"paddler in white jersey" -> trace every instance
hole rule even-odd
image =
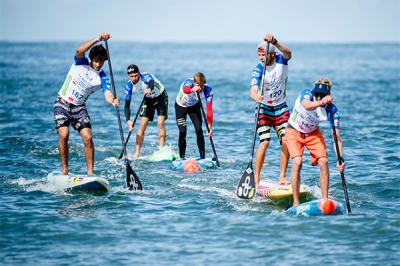
[[[62,168],[62,175],[67,175],[69,171],[68,166],[68,150],[69,128],[70,124],[80,134],[84,144],[84,152],[86,160],[87,172],[88,177],[93,175],[94,161],[94,144],[92,138],[90,117],[87,111],[85,103],[89,96],[94,92],[102,88],[106,102],[118,107],[120,102],[113,95],[108,77],[102,69],[104,62],[108,59],[106,49],[101,45],[96,45],[98,42],[110,39],[111,35],[105,32],[96,37],[82,44],[78,47],[75,53],[74,61],[60,90],[54,104],[54,119],[59,137],[58,146]],[[85,54],[90,48],[89,61]]]

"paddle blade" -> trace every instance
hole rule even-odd
[[[142,190],[142,185],[138,177],[131,167],[127,161],[126,163],[126,180],[127,186],[129,189],[130,190]]]
[[[254,197],[255,191],[255,182],[254,173],[252,168],[250,164],[242,176],[237,186],[236,192],[238,197],[244,199],[251,199]]]

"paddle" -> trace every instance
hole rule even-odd
[[[338,162],[339,162],[340,165],[343,161],[340,152],[337,138],[336,131],[334,123],[332,108],[332,105],[330,105],[329,108],[330,120],[331,126],[333,133],[333,137],[335,145],[336,153]],[[348,213],[351,213],[350,203],[349,201],[347,187],[345,178],[344,173],[344,171],[340,171],[341,175],[342,185],[345,197]]]
[[[205,113],[203,107],[199,92],[196,92],[199,100],[200,105],[203,118],[204,119],[207,131],[208,134],[210,131],[209,125],[208,125]],[[212,137],[209,137],[211,145],[214,155],[215,160],[218,167],[220,167],[219,161],[216,152]]]
[[[256,138],[258,121],[258,116],[260,111],[261,101],[257,106],[257,111],[255,116],[254,131],[250,159],[248,165],[241,178],[237,186],[236,193],[239,198],[246,199],[252,199],[254,195],[255,191],[255,180],[253,168],[253,161],[255,142]],[[269,48],[269,42],[267,42],[265,53],[264,62],[264,67],[261,85],[261,96],[263,96],[263,89],[266,70],[267,60],[267,56]]]
[[[144,102],[145,98],[143,96],[143,99],[139,107],[134,120],[133,123],[132,127],[134,127],[139,114],[142,106]],[[125,150],[130,137],[133,130],[131,131],[130,131],[126,140],[124,144]],[[124,149],[122,149],[122,150],[119,157],[118,158],[118,159],[122,159],[124,153]]]
[[[129,189],[130,190],[142,190],[142,185],[138,177],[129,164],[126,150],[126,146],[124,144],[124,136],[123,134],[121,121],[119,109],[120,108],[116,107],[116,113],[118,121],[122,147],[123,147],[124,157],[126,169],[126,185]],[[115,86],[112,69],[109,52],[108,43],[106,39],[105,41],[106,49],[107,52],[109,71],[110,70],[111,85],[113,94],[114,94],[115,99],[117,97],[116,93]]]

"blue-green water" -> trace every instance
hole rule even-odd
[[[52,104],[72,62],[77,43],[0,43],[0,88],[2,101],[0,108],[0,265],[51,265],[126,265],[149,264],[190,265],[218,264],[239,265],[247,264],[278,265],[398,265],[400,260],[399,182],[400,174],[400,114],[400,44],[394,44],[335,44],[289,44],[294,53],[289,66],[288,101],[291,108],[300,91],[321,76],[333,80],[332,93],[341,112],[341,129],[347,167],[345,172],[353,214],[333,217],[293,217],[284,214],[284,208],[258,199],[247,201],[238,199],[235,194],[235,187],[248,162],[252,138],[254,103],[247,97],[251,70],[258,63],[254,44],[131,44],[110,41],[109,45],[118,95],[122,100],[126,65],[136,62],[142,70],[155,73],[167,88],[170,99],[166,142],[176,148],[178,132],[174,117],[173,103],[181,81],[197,71],[205,71],[209,83],[214,89],[214,139],[221,164],[221,168],[194,174],[183,174],[172,170],[168,162],[152,163],[145,160],[157,147],[157,129],[154,123],[149,126],[143,148],[144,159],[130,162],[144,185],[143,192],[131,192],[124,189],[124,163],[117,160],[121,147],[114,107],[106,104],[100,91],[88,99],[88,109],[92,118],[95,147],[95,173],[106,177],[111,184],[111,192],[102,196],[68,194],[48,184],[45,179],[49,172],[60,167],[52,115]],[[340,175],[336,170],[328,124],[322,127],[328,142],[331,174],[330,196],[344,203]],[[82,142],[76,132],[70,135],[70,171],[85,172]],[[276,178],[279,172],[279,147],[274,133],[262,175]],[[319,196],[317,167],[310,167],[307,154],[302,173],[302,182],[313,188],[315,197]],[[189,126],[187,156],[197,156],[194,130]],[[137,95],[131,112],[135,113],[141,97]],[[129,154],[132,159],[134,141],[130,141]],[[207,153],[211,157],[210,146],[207,141]]]

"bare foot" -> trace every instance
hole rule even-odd
[[[286,177],[279,177],[279,184],[284,185],[288,185],[288,183],[286,179]]]

